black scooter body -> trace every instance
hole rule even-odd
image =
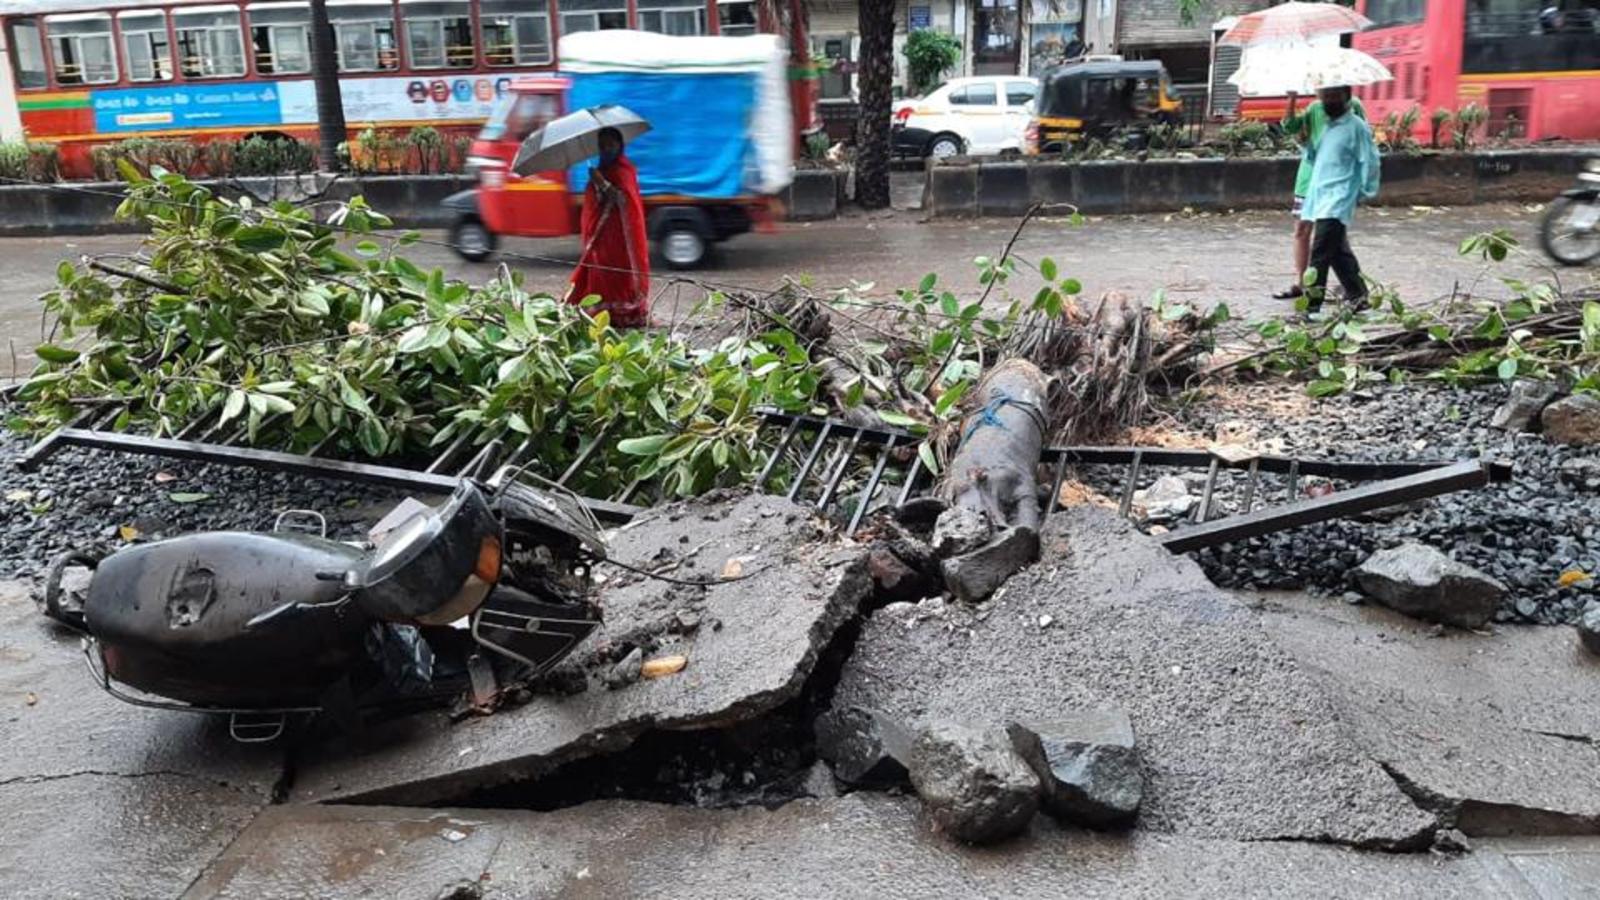
[[[317,705],[333,683],[376,669],[363,644],[371,619],[338,599],[348,592],[341,578],[363,555],[358,548],[314,536],[289,533],[214,532],[189,535],[122,550],[104,559],[96,569],[84,606],[84,621],[99,643],[108,676],[138,689],[195,706],[242,708],[275,708]],[[304,604],[296,615],[258,618],[292,600]]]

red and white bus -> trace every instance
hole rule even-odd
[[[1488,111],[1487,135],[1526,139],[1600,139],[1600,0],[1357,0],[1357,8],[1374,21],[1373,27],[1343,39],[1380,60],[1394,73],[1394,80],[1356,89],[1373,123],[1416,106],[1420,111],[1417,136],[1426,139],[1430,112],[1439,108],[1455,110],[1474,102]],[[1274,121],[1282,117],[1286,104],[1283,98],[1246,98],[1237,102],[1236,118]],[[1216,58],[1219,82],[1237,65],[1237,52],[1226,55],[1218,47]]]
[[[1417,105],[1423,112],[1418,132],[1427,128],[1428,113],[1437,108],[1455,109],[1474,102],[1488,110],[1487,135],[1529,139],[1600,139],[1600,0],[1361,0],[1357,7],[1375,23],[1373,27],[1352,37],[1352,45],[1382,61],[1395,76],[1394,80],[1357,90],[1373,121]]]
[[[316,135],[315,95],[311,79],[310,8],[304,0],[0,0],[0,40],[6,50],[22,126],[29,139],[59,144],[64,175],[89,176],[91,147],[134,137],[188,138],[200,141],[260,134],[308,139]],[[777,29],[773,0],[329,0],[347,125],[353,135],[370,126],[402,129],[426,124],[447,132],[474,134],[516,75],[554,70],[556,42],[563,33],[611,29],[638,29],[670,34],[748,34]],[[812,127],[811,84],[801,79],[793,85],[797,135]],[[803,32],[792,43],[804,50]]]

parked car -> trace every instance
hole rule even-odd
[[[899,101],[895,106],[893,116],[893,143],[895,152],[916,157],[944,158],[961,154],[986,155],[1023,152],[1025,132],[1032,115],[1032,102],[1039,87],[1035,80],[1013,76],[955,78],[916,99]]]

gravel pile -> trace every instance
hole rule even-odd
[[[39,579],[54,557],[65,550],[110,551],[131,541],[144,541],[200,530],[229,529],[270,530],[279,513],[288,509],[312,509],[328,517],[329,536],[340,539],[360,537],[400,495],[389,490],[336,481],[168,459],[70,449],[58,453],[35,471],[22,473],[14,465],[32,441],[0,428],[0,579]]]
[[[1512,482],[1448,495],[1368,517],[1366,521],[1334,521],[1198,552],[1195,557],[1215,582],[1224,587],[1287,589],[1311,588],[1335,594],[1355,590],[1353,571],[1373,550],[1417,540],[1502,581],[1510,590],[1495,620],[1555,624],[1575,622],[1596,591],[1592,580],[1561,586],[1561,575],[1574,570],[1600,575],[1600,482],[1573,485],[1563,481],[1558,471],[1565,460],[1600,460],[1597,449],[1554,445],[1537,435],[1510,435],[1488,425],[1507,392],[1503,387],[1460,389],[1416,383],[1402,387],[1378,387],[1361,396],[1333,398],[1310,406],[1304,415],[1273,412],[1267,403],[1250,407],[1202,405],[1178,413],[1182,427],[1209,437],[1243,422],[1256,429],[1258,439],[1283,438],[1283,453],[1309,458],[1376,459],[1463,459],[1484,454],[1516,464]],[[1242,507],[1244,475],[1236,474],[1219,484],[1215,517]],[[1255,504],[1285,502],[1285,480],[1264,477]],[[1297,391],[1295,386],[1256,386],[1250,395]],[[1185,476],[1198,497],[1204,473]]]

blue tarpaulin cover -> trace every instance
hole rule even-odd
[[[672,194],[704,198],[732,198],[748,192],[746,184],[755,149],[749,130],[756,98],[758,72],[673,73],[627,72],[564,72],[571,80],[568,109],[576,110],[607,103],[620,104],[649,121],[653,128],[628,144],[626,154],[638,168],[641,192],[646,195]],[[573,168],[570,181],[574,192],[585,189],[593,160]]]

